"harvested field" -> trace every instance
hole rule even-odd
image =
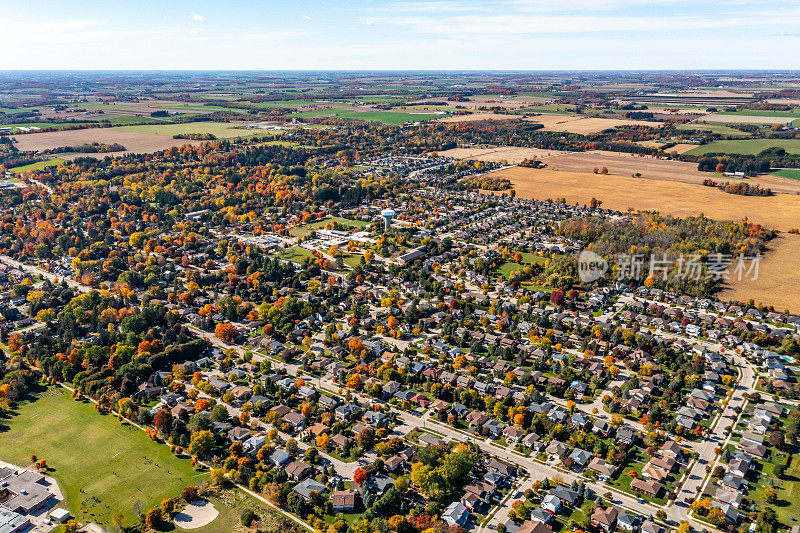
[[[594,117],[587,117],[572,115],[537,115],[539,116],[528,117],[523,120],[542,124],[545,130],[554,131],[559,131],[583,134],[597,133],[606,129],[613,128],[620,126],[629,126],[633,125],[642,126],[648,126],[656,128],[662,127],[664,123],[633,120],[617,119],[610,119]]]
[[[504,160],[511,164],[519,164],[525,159],[543,159],[553,155],[567,153],[562,151],[531,148],[501,146],[493,148],[457,148],[437,153],[442,156],[460,159],[471,159],[489,162],[496,162]]]
[[[562,152],[549,157],[545,161],[550,169],[568,172],[591,173],[594,168],[606,167],[610,174],[628,177],[640,172],[645,180],[660,180],[693,184],[702,184],[703,180],[712,178],[722,182],[726,179],[712,174],[698,171],[696,163],[669,160],[631,154],[602,151],[591,151],[587,152]],[[768,175],[763,175],[752,179],[747,182],[771,188],[774,192],[800,193],[800,185],[797,181]],[[697,148],[696,144],[691,147]]]
[[[643,179],[614,175],[603,175],[586,172],[573,172],[515,167],[492,173],[498,177],[506,177],[511,181],[519,197],[525,198],[548,199],[563,198],[572,203],[588,204],[593,197],[603,201],[603,207],[623,211],[630,209],[651,210],[682,217],[701,214],[717,219],[740,220],[745,217],[766,227],[787,231],[800,225],[800,195],[782,194],[766,197],[741,196],[724,193],[719,189],[696,184],[656,179]]]
[[[770,246],[760,263],[758,276],[755,281],[747,277],[741,280],[733,280],[729,282],[729,288],[725,289],[720,295],[723,299],[747,301],[752,298],[758,303],[774,305],[777,310],[782,311],[786,309],[796,313],[800,311],[800,270],[796,269],[797,260],[800,255],[800,235],[792,234],[782,234],[770,242]]]
[[[594,197],[603,202],[603,207],[625,212],[629,209],[650,210],[681,217],[702,214],[715,219],[740,220],[745,217],[764,226],[785,231],[800,225],[800,196],[785,194],[768,197],[753,197],[730,195],[718,189],[700,185],[659,180],[648,180],[617,176],[516,167],[496,172],[498,176],[506,177],[512,182],[518,197],[542,199],[565,198],[567,202],[586,204]],[[800,235],[782,234],[772,244],[760,265],[759,277],[755,282],[749,279],[733,282],[722,295],[726,299],[753,299],[781,310],[788,308],[794,312],[800,311],[800,272],[795,267],[800,251]]]
[[[699,146],[695,144],[677,144],[672,147],[665,150],[665,152],[669,153],[673,153],[682,154]]]
[[[767,124],[783,124],[792,120],[792,117],[772,116],[731,115],[733,114],[714,113],[703,116],[701,121],[723,123]]]
[[[38,151],[66,146],[74,146],[93,142],[109,144],[118,143],[126,147],[126,151],[100,154],[103,157],[107,156],[122,155],[129,153],[150,153],[181,145],[190,144],[197,145],[201,142],[178,139],[174,139],[170,136],[150,134],[124,130],[120,128],[92,128],[90,129],[61,131],[19,135],[12,137],[17,140],[16,147],[23,151]],[[79,154],[85,156],[92,154]]]

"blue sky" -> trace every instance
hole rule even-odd
[[[0,69],[327,69],[535,70],[608,69],[800,69],[800,0],[657,0],[505,0],[487,1],[451,0],[386,2],[377,0],[277,1],[220,0],[216,1],[24,0],[0,0],[0,34],[4,43],[0,58]]]

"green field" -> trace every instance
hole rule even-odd
[[[148,125],[132,126],[121,126],[119,130],[168,136],[173,136],[177,134],[204,133],[210,133],[214,135],[218,138],[227,138],[261,136],[267,136],[274,135],[278,132],[274,130],[248,129],[237,128],[235,124],[229,123],[207,122],[191,122],[193,123]]]
[[[62,159],[58,158],[54,158],[49,160],[36,162],[26,165],[15,167],[8,169],[12,172],[21,172],[33,170],[41,170],[48,167],[66,163],[66,161]]]
[[[144,510],[154,507],[164,498],[179,496],[183,488],[205,481],[207,476],[191,468],[189,459],[180,459],[171,454],[167,446],[156,444],[142,431],[128,423],[121,425],[117,418],[109,415],[100,415],[88,401],[80,402],[73,400],[65,389],[53,388],[39,394],[35,401],[23,403],[11,418],[0,421],[0,459],[23,466],[29,465],[31,454],[46,459],[51,475],[56,479],[65,496],[64,506],[80,521],[109,524],[113,513],[119,512],[129,524],[133,518],[133,506],[140,500]]]
[[[525,265],[535,263],[543,263],[548,259],[531,253],[523,252],[522,254],[523,258],[521,263],[517,263],[513,261],[508,261],[502,264],[498,268],[498,273],[506,279],[509,279],[511,273],[517,270],[521,270]]]
[[[303,248],[296,246],[286,249],[278,254],[278,257],[285,260],[295,262],[303,262],[306,257],[313,257],[313,254],[309,251]]]
[[[800,180],[800,169],[782,169],[772,172],[773,175],[781,176],[782,177],[796,180]]]
[[[746,109],[730,112],[721,112],[718,114],[725,115],[751,116],[778,117],[796,118],[800,117],[800,109],[795,108],[787,111],[767,110],[760,110]]]
[[[690,150],[685,154],[694,155],[703,155],[711,153],[737,154],[748,155],[755,155],[770,147],[777,147],[784,148],[787,153],[800,154],[800,140],[794,139],[751,139],[747,140],[726,140],[714,141]]]
[[[327,110],[319,110],[297,113],[291,116],[302,117],[311,117],[334,116],[345,119],[360,120],[370,122],[380,122],[387,125],[400,125],[406,122],[427,121],[445,118],[447,115],[428,114],[406,113],[383,111],[374,111],[366,112],[346,110],[329,109]]]
[[[709,124],[693,123],[687,124],[676,124],[675,127],[678,130],[691,130],[705,132],[717,133],[723,135],[731,135],[743,137],[750,137],[750,133],[741,131],[722,124],[708,123]]]

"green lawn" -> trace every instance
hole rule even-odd
[[[317,110],[298,113],[291,116],[305,117],[335,116],[339,118],[347,119],[360,120],[371,122],[380,122],[387,125],[400,125],[406,122],[427,121],[434,120],[447,117],[446,115],[417,113],[407,113],[384,111],[364,111],[329,109],[324,110]]]
[[[52,166],[56,166],[60,164],[66,163],[66,161],[62,159],[58,158],[54,158],[49,160],[41,161],[17,167],[10,168],[9,170],[13,172],[21,172],[33,170],[41,170],[48,167]]]
[[[800,180],[800,169],[782,169],[772,172],[773,175],[781,176],[782,177],[796,180]]]
[[[692,155],[703,155],[711,153],[737,154],[748,155],[755,155],[770,147],[775,147],[784,148],[787,153],[800,154],[800,140],[796,139],[751,139],[747,140],[724,140],[716,141],[694,148],[685,153]]]
[[[208,476],[192,468],[189,459],[180,459],[171,454],[167,446],[154,443],[142,431],[127,423],[121,425],[117,418],[109,415],[100,415],[89,402],[79,402],[72,399],[66,389],[52,388],[38,394],[34,401],[23,403],[11,418],[0,421],[0,458],[14,464],[29,466],[31,453],[45,459],[65,496],[65,506],[80,521],[108,524],[114,511],[122,514],[127,524],[133,520],[133,506],[140,500],[144,509],[152,508],[165,498],[178,496],[184,487],[198,484]]]
[[[783,528],[789,528],[794,524],[790,517],[800,518],[800,469],[800,460],[796,454],[790,454],[791,459],[782,479],[776,478],[773,473],[774,464],[778,461],[786,461],[786,456],[776,457],[775,449],[771,447],[773,454],[769,461],[758,461],[762,468],[756,483],[751,483],[751,489],[747,495],[755,502],[757,508],[762,509],[769,505],[775,510],[777,517]],[[763,501],[763,489],[768,486],[772,486],[777,491],[777,500],[774,504],[768,505]]]
[[[522,252],[522,262],[518,263],[514,261],[509,261],[505,262],[498,267],[498,271],[505,279],[509,279],[511,273],[517,270],[521,270],[526,265],[534,263],[543,263],[548,259],[531,253],[526,252]]]
[[[306,249],[295,246],[289,248],[278,254],[279,258],[289,261],[297,262],[301,262],[307,257],[313,257],[312,253]]]

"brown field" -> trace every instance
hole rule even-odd
[[[497,162],[504,160],[511,164],[519,164],[525,159],[543,159],[553,155],[567,153],[555,150],[546,150],[534,148],[511,147],[507,146],[502,146],[491,148],[457,148],[437,153],[442,156],[463,159],[472,159],[490,162]]]
[[[677,144],[672,147],[665,150],[668,153],[673,153],[682,154],[698,146],[697,144]]]
[[[181,145],[189,144],[198,145],[201,141],[196,141],[177,139],[167,136],[125,131],[118,128],[89,128],[91,129],[72,130],[21,135],[15,136],[16,142],[15,146],[22,151],[38,151],[66,146],[73,146],[91,142],[106,143],[119,143],[126,147],[126,151],[101,154],[102,158],[109,155],[123,155],[129,153],[150,153]]]
[[[620,126],[637,125],[642,126],[661,127],[664,123],[621,119],[610,119],[594,117],[589,117],[573,115],[539,115],[525,118],[524,120],[542,124],[545,130],[554,131],[559,131],[583,134],[597,133],[606,129]]]
[[[716,177],[711,174],[698,171],[695,163],[661,159],[648,156],[602,151],[590,151],[588,152],[562,152],[552,156],[545,161],[550,169],[568,172],[591,173],[594,168],[606,167],[610,174],[628,177],[640,172],[645,180],[660,180],[693,184],[702,184],[703,180],[710,178],[725,182],[726,178]],[[751,183],[770,188],[775,192],[800,193],[800,181],[769,175],[762,175],[747,181]]]
[[[716,219],[740,220],[745,217],[766,227],[787,231],[800,225],[800,195],[780,194],[769,197],[738,196],[725,193],[719,189],[696,184],[656,179],[640,179],[617,175],[602,175],[589,172],[573,172],[516,167],[495,172],[493,176],[509,178],[519,197],[542,199],[566,198],[568,202],[586,204],[594,197],[603,201],[603,207],[623,211],[630,209],[651,210],[682,217],[701,214]]]
[[[603,202],[603,207],[621,211],[634,210],[652,210],[681,217],[702,214],[715,219],[741,220],[745,216],[751,221],[768,227],[785,231],[800,225],[800,195],[781,194],[769,197],[753,197],[730,195],[718,189],[693,184],[662,180],[648,180],[619,176],[516,167],[498,171],[494,175],[508,178],[512,182],[518,197],[542,199],[565,198],[567,202],[586,204],[594,197]],[[782,310],[788,308],[793,311],[800,311],[800,271],[795,267],[800,253],[800,235],[782,234],[774,243],[762,261],[758,280],[735,281],[723,294],[725,298],[747,300],[751,298]]]
[[[786,233],[780,235],[770,243],[769,249],[760,262],[758,277],[754,280],[747,278],[740,280],[733,280],[728,283],[729,287],[719,294],[723,299],[746,301],[752,298],[761,303],[772,305],[781,312],[787,309],[795,313],[800,311],[800,269],[796,269],[798,257],[800,257],[800,235]]]
[[[790,117],[767,116],[727,115],[723,114],[714,113],[706,115],[696,122],[707,121],[705,122],[726,123],[761,124],[782,124],[794,120]]]
[[[699,146],[695,144],[677,144],[672,147],[667,149],[665,152],[682,154],[683,153]],[[660,148],[667,143],[660,141],[652,140],[650,141],[639,141],[635,143],[645,147],[654,148]]]

